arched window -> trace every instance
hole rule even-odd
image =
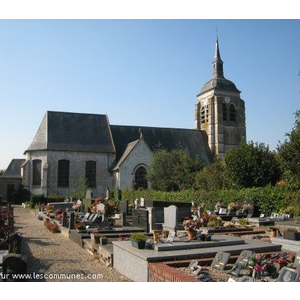
[[[69,166],[70,164],[68,160],[59,160],[58,163],[58,187],[69,187]]]
[[[236,110],[234,105],[232,103],[230,106],[230,121],[236,121]]]
[[[223,115],[223,121],[227,121],[227,106],[224,102],[222,105]]]
[[[88,186],[92,188],[95,187],[96,187],[96,162],[94,161],[87,161],[86,164],[86,178]]]
[[[41,184],[41,160],[33,160],[33,183],[32,181],[33,186],[40,186]]]
[[[201,124],[203,124],[207,122],[208,122],[208,105],[203,105],[205,106],[201,106],[200,115]]]
[[[148,183],[146,177],[147,171],[145,167],[141,166],[137,168],[135,172],[135,180],[136,188],[140,188],[147,189],[148,187]]]

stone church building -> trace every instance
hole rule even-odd
[[[224,77],[223,68],[223,62],[220,55],[219,44],[217,39],[214,58],[212,64],[212,79],[205,84],[198,95],[195,110],[195,129],[160,128],[154,127],[111,125],[106,115],[60,112],[47,111],[31,144],[25,152],[26,160],[22,167],[23,184],[32,194],[57,195],[69,196],[75,191],[80,177],[85,177],[94,195],[103,195],[107,187],[111,189],[131,189],[134,185],[138,188],[149,188],[151,185],[145,177],[152,158],[153,151],[160,148],[171,150],[175,148],[182,147],[192,156],[200,155],[204,162],[211,163],[215,155],[221,157],[230,149],[246,141],[245,110],[244,102],[240,97],[240,92],[233,83]]]

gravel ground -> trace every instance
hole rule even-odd
[[[30,210],[19,207],[15,207],[15,231],[21,234],[23,238],[22,247],[22,254],[27,255],[28,269],[29,274],[42,274],[40,277],[48,276],[48,278],[32,278],[27,281],[43,281],[47,282],[54,281],[61,281],[65,282],[69,281],[100,282],[121,282],[130,280],[113,269],[105,266],[95,259],[85,250],[67,238],[58,233],[53,234],[44,226],[43,222],[38,220]],[[53,274],[64,274],[61,276],[69,276],[73,273],[76,278],[72,278],[65,277],[62,279],[55,278]]]
[[[201,273],[211,276],[213,282],[226,282],[230,279],[229,278],[235,279],[233,280],[238,281],[238,278],[232,275],[227,273],[227,271],[231,269],[233,265],[232,264],[228,264],[223,272],[214,268],[212,268],[208,266],[203,266],[201,270]],[[191,270],[188,268],[180,268],[178,269],[192,276],[193,276]],[[242,269],[239,277],[240,277],[244,276],[242,275],[249,276],[249,270],[245,269]]]

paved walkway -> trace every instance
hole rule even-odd
[[[22,247],[22,254],[27,255],[28,265],[28,272],[31,274],[40,274],[41,279],[33,278],[28,281],[84,281],[113,282],[130,281],[120,274],[112,268],[107,267],[94,258],[85,250],[70,240],[59,233],[55,234],[51,233],[44,225],[42,221],[38,220],[30,210],[19,207],[15,207],[15,231],[21,234],[23,238]],[[58,276],[62,276],[63,279],[59,279]],[[44,278],[44,275],[50,278]],[[73,276],[72,279],[67,276]]]

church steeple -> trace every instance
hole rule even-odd
[[[212,63],[213,71],[213,78],[224,78],[223,67],[223,62],[221,59],[219,47],[218,37],[216,40],[215,53],[214,59]]]

